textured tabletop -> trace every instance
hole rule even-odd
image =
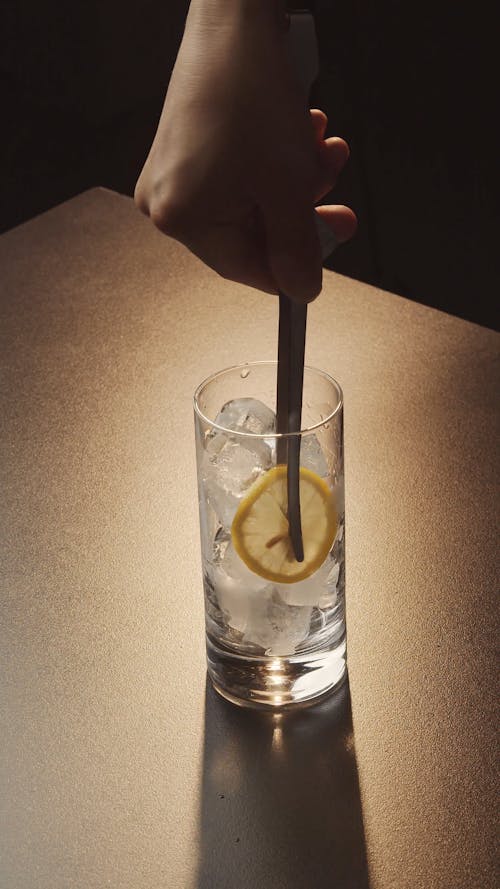
[[[196,383],[218,368],[248,360],[276,357],[277,299],[222,280],[176,243],[157,233],[128,198],[96,188],[1,236],[0,421],[2,428],[1,584],[0,889],[456,889],[497,889],[497,674],[499,334],[327,271],[322,294],[310,308],[306,361],[338,378],[345,395],[348,686],[324,704],[280,717],[239,710],[219,698],[206,683],[192,404]]]

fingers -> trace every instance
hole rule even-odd
[[[266,239],[268,263],[277,288],[295,301],[305,303],[312,301],[321,292],[322,280],[322,264],[319,240],[314,222],[314,213],[309,202],[293,196],[274,203],[269,202],[262,208]]]
[[[310,109],[310,116],[311,124],[313,129],[318,153],[319,166],[315,188],[315,201],[319,200],[333,188],[340,173],[347,162],[350,152],[347,142],[339,137],[330,137],[325,140],[325,136],[328,120],[326,114],[319,109]]]
[[[347,143],[342,139],[338,137],[332,137],[327,140],[322,142],[318,146],[319,163],[316,178],[314,192],[314,200],[318,201],[333,188],[337,180],[349,157],[349,148]]]
[[[346,141],[339,137],[331,137],[320,143],[319,148],[320,159],[321,163],[330,169],[337,175],[348,161],[350,153],[349,147]]]
[[[318,109],[310,109],[310,118],[316,140],[319,143],[323,141],[325,136],[328,119],[325,113]]]
[[[175,201],[158,213],[152,205],[151,188],[147,190],[143,174],[137,185],[135,195],[136,204],[160,229],[183,243],[201,260],[224,278],[270,293],[281,290],[297,302],[310,302],[320,293],[322,282],[322,264],[320,246],[314,218],[314,205],[332,189],[349,156],[349,148],[345,140],[335,137],[324,139],[328,122],[325,114],[318,109],[312,109],[310,118],[316,146],[315,160],[303,174],[284,182],[280,168],[275,175],[266,178],[265,187],[258,187],[246,210],[240,205],[230,213],[199,214],[188,206],[183,210],[183,200],[178,207]],[[316,211],[334,233],[340,244],[354,235],[357,223],[355,215],[347,206],[319,206]]]
[[[325,205],[316,207],[316,211],[333,231],[339,243],[344,243],[354,236],[357,228],[357,218],[355,214],[349,207],[341,205]]]
[[[279,213],[268,212],[265,221],[267,237],[267,249],[270,269],[278,289],[298,302],[310,302],[320,293],[322,282],[322,263],[318,236],[314,222],[314,215],[303,206],[302,211],[291,208],[285,216],[284,205]],[[357,219],[355,214],[349,207],[341,205],[323,205],[315,209],[334,234],[338,243],[344,243],[353,237],[357,228]]]
[[[308,200],[290,196],[274,194],[263,208],[263,214],[267,240],[267,249],[270,269],[278,288],[297,301],[308,302],[314,299],[321,291],[322,267],[318,238]],[[328,121],[327,116],[320,109],[311,109],[310,118],[318,151],[319,165],[314,187],[314,201],[318,201],[333,188],[338,176],[349,158],[349,147],[343,139],[335,137],[324,140]],[[327,206],[320,209],[320,214],[334,233],[339,243],[347,240],[354,234],[357,224],[356,216],[349,208]]]
[[[269,210],[243,225],[220,225],[204,227],[182,241],[198,258],[224,278],[255,288],[267,293],[275,293],[280,289],[293,299],[302,302],[311,301],[321,291],[322,273],[318,239],[312,215],[305,207],[301,213],[284,204],[275,211]],[[315,210],[332,230],[339,244],[349,240],[355,233],[357,226],[356,216],[349,207],[338,205],[323,205]]]
[[[186,247],[202,261],[222,277],[260,290],[267,293],[277,293],[277,287],[268,263],[265,239],[260,218],[259,220],[253,219],[239,225],[218,225],[204,226],[192,232],[190,237],[182,240]]]

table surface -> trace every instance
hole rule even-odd
[[[0,882],[2,889],[384,889],[497,889],[497,767],[496,593],[499,574],[497,545],[498,333],[326,271],[322,296],[310,307],[306,361],[335,375],[345,391],[348,681],[340,694],[313,708],[277,717],[237,709],[217,696],[206,681],[192,407],[194,386],[215,369],[246,360],[275,358],[277,333],[277,300],[221,279],[178,244],[160,235],[126,197],[95,188],[0,237],[2,296],[0,412],[2,427],[1,787]]]

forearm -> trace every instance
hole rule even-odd
[[[285,19],[287,0],[191,0],[188,16],[188,20],[204,26],[219,25],[226,23],[236,24],[254,29],[261,28],[265,31],[283,30]]]
[[[193,101],[198,107],[198,111],[211,117],[213,105],[224,106],[224,112],[227,117],[238,107],[243,108],[250,92],[261,93],[273,88],[272,79],[285,77],[289,64],[285,46],[287,33],[286,0],[191,0],[184,36],[169,86],[169,94],[183,90],[185,104]],[[267,80],[262,76],[271,67],[271,77]]]

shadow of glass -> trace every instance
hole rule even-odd
[[[201,845],[197,889],[254,889],[262,886],[277,889],[370,889],[360,794],[355,752],[348,680],[337,694],[312,708],[276,714],[240,709],[226,702],[215,692],[207,678],[200,836]]]

